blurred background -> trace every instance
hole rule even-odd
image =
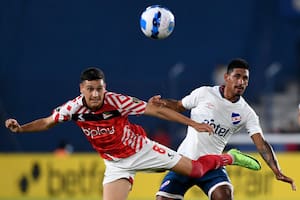
[[[1,43],[0,72],[1,89],[0,102],[1,124],[8,117],[15,117],[22,123],[51,114],[53,109],[79,94],[79,76],[82,70],[88,66],[98,66],[104,70],[109,90],[134,96],[147,101],[152,95],[160,94],[164,97],[180,99],[199,86],[219,84],[223,74],[223,68],[232,59],[238,57],[245,58],[250,64],[250,84],[244,96],[255,109],[261,120],[265,133],[294,133],[300,131],[297,121],[298,106],[300,97],[300,0],[264,0],[194,1],[137,1],[65,0],[1,0],[0,5],[0,39]],[[66,123],[42,134],[12,135],[1,125],[0,130],[0,151],[52,151],[62,140],[72,144],[75,151],[91,151],[90,147],[78,128],[72,123]],[[172,10],[176,19],[176,27],[170,38],[157,41],[145,37],[139,27],[139,16],[146,7],[155,4],[161,4]],[[146,117],[135,118],[131,120],[146,126],[150,136],[156,137],[156,132],[167,132],[172,138],[166,137],[170,145],[176,147],[182,136],[175,132],[186,127]]]
[[[94,152],[79,129],[71,122],[62,124],[49,131],[37,134],[13,135],[4,126],[4,120],[11,117],[18,119],[21,124],[38,118],[50,115],[53,109],[79,94],[79,76],[82,70],[88,66],[99,66],[106,74],[107,89],[137,97],[146,101],[153,95],[159,94],[163,97],[180,99],[199,86],[220,84],[220,75],[230,60],[237,57],[245,58],[250,63],[250,84],[244,96],[260,117],[262,126],[277,151],[299,151],[299,137],[300,127],[297,121],[298,107],[300,100],[300,0],[232,0],[222,1],[218,0],[200,1],[147,1],[133,0],[129,1],[113,0],[108,1],[96,0],[42,0],[0,0],[0,113],[0,153],[12,153],[52,152],[66,146],[70,152]],[[169,8],[175,15],[175,29],[171,36],[164,40],[155,40],[144,37],[139,27],[139,16],[146,7],[154,4],[160,4]],[[147,129],[149,136],[175,149],[184,136],[186,127],[157,119],[144,117],[133,117],[132,121],[141,124]],[[232,144],[252,152],[255,148],[249,144],[245,133],[241,133],[242,137],[233,139]]]

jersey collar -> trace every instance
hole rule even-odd
[[[220,87],[219,85],[219,90],[220,94],[222,97],[222,98],[226,99],[224,95],[224,93],[225,85],[221,85]],[[235,103],[239,101],[240,99],[240,97],[235,101],[231,103]]]

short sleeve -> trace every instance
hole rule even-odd
[[[74,99],[69,101],[62,105],[58,107],[53,110],[52,116],[56,123],[57,122],[61,122],[70,121],[72,118],[72,114],[76,113],[78,110],[82,109],[83,105],[82,104],[82,100],[83,96],[78,96],[78,97]]]
[[[261,127],[260,125],[259,118],[253,109],[249,109],[249,112],[247,116],[246,127],[246,129],[249,135],[250,136],[255,135],[253,134],[260,133],[263,137],[263,132]]]
[[[205,88],[203,87],[199,87],[201,88],[198,88],[192,91],[189,95],[185,96],[182,100],[182,104],[184,108],[189,109],[189,110],[196,107],[198,105],[199,101],[200,101],[204,98]]]
[[[147,103],[144,101],[138,99],[138,98],[125,95],[121,94],[114,93],[112,92],[108,92],[107,94],[106,92],[105,100],[111,105],[112,105],[118,109],[123,116],[126,115],[139,115],[144,114]]]

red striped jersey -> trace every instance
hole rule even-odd
[[[76,123],[82,130],[88,140],[96,151],[100,154],[102,158],[109,160],[128,157],[139,151],[143,146],[143,144],[147,142],[145,130],[141,126],[131,123],[128,119],[128,115],[139,115],[145,113],[146,102],[140,100],[133,97],[128,96],[111,92],[106,92],[104,96],[104,102],[102,106],[99,110],[93,112],[83,104],[83,95],[79,96],[72,100],[71,100],[54,110],[53,115],[52,115],[56,122],[61,122],[74,120]]]

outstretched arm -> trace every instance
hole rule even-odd
[[[160,106],[156,104],[152,103],[148,103],[144,114],[154,116],[163,119],[171,121],[173,121],[186,125],[193,127],[195,129],[200,132],[204,132],[213,133],[213,127],[205,123],[198,123],[191,119],[179,113],[164,106]]]
[[[51,128],[56,124],[57,124],[51,116],[45,118],[41,118],[25,124],[24,125],[20,125],[17,120],[13,119],[7,119],[5,122],[5,126],[13,132],[15,133],[24,132],[34,132],[43,131],[47,130]]]
[[[172,99],[161,99],[161,96],[159,95],[158,95],[151,97],[148,101],[148,103],[151,103],[158,106],[164,106],[171,109],[176,111],[179,112],[184,112],[186,110],[183,106],[181,101],[176,100]]]
[[[291,184],[292,190],[296,190],[296,186],[293,180],[293,179],[290,178],[286,176],[282,173],[278,162],[275,154],[272,147],[271,146],[261,135],[262,134],[258,133],[251,136],[252,139],[257,148],[258,151],[267,164],[271,169],[275,175],[277,179],[278,180],[289,183]]]

